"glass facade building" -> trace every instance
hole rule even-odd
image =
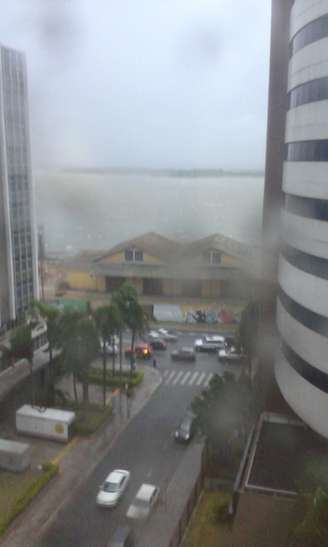
[[[37,253],[33,194],[31,170],[27,78],[26,64],[24,54],[0,45],[0,327],[4,326],[21,315],[38,295]]]

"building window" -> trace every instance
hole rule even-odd
[[[299,30],[293,38],[290,44],[290,56],[294,55],[298,51],[304,47],[314,42],[322,39],[328,36],[328,15],[325,14],[317,19],[309,23]]]
[[[133,249],[126,249],[125,252],[125,261],[128,262],[132,262],[133,260],[134,252],[133,254]]]
[[[210,255],[209,260],[210,258],[210,264],[213,265],[219,265],[221,262],[221,253],[218,251],[210,251]]]
[[[135,249],[134,252],[134,258],[135,262],[142,262],[143,260],[143,252],[144,251],[140,250]]]
[[[134,249],[126,249],[125,252],[125,261],[128,262],[143,262],[143,251],[138,249],[132,248]]]
[[[302,141],[286,144],[286,154],[285,159],[288,161],[328,161],[328,139],[321,139],[323,140]]]
[[[324,100],[328,100],[328,77],[323,78],[315,79],[300,85],[293,89],[289,93],[289,109],[295,108],[301,105]]]

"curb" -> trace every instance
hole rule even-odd
[[[34,547],[39,540],[41,535],[51,524],[57,516],[59,512],[69,500],[73,493],[77,491],[93,472],[96,468],[102,458],[113,446],[120,435],[126,428],[133,419],[143,408],[147,403],[155,391],[158,389],[162,382],[162,377],[159,371],[151,369],[153,374],[157,376],[156,380],[150,388],[145,390],[145,396],[134,409],[130,417],[118,425],[114,430],[109,443],[103,443],[106,438],[106,434],[103,428],[100,429],[99,434],[94,436],[92,443],[96,450],[97,456],[96,460],[90,459],[90,466],[87,466],[85,471],[79,480],[75,477],[71,478],[69,475],[65,478],[65,472],[60,469],[57,478],[70,482],[72,486],[60,497],[60,492],[56,495],[60,498],[59,503],[55,498],[56,504],[48,518],[45,518],[42,523],[38,525],[36,531],[31,538],[31,543],[28,543],[30,538],[26,539],[25,547]],[[52,462],[58,464],[64,460],[65,456],[71,452],[75,445],[79,442],[83,443],[88,441],[77,436],[61,449],[59,453],[53,458]],[[14,546],[15,537],[11,538],[10,535],[15,528],[12,524],[8,529],[7,533],[1,538],[4,545]],[[50,482],[47,489],[47,486],[40,495],[46,496],[52,491]],[[32,511],[34,501],[33,499],[27,509]],[[16,519],[16,529],[21,522]],[[19,515],[23,518],[24,512]]]

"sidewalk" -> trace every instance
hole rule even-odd
[[[141,410],[161,382],[161,376],[158,371],[144,364],[144,379],[142,383],[137,389],[133,398],[127,399],[125,395],[117,396],[117,401],[114,405],[115,413],[110,422],[97,433],[88,439],[76,438],[63,448],[56,458],[56,462],[60,464],[60,472],[31,503],[28,507],[13,523],[1,543],[2,547],[35,547],[41,534],[56,516],[64,504],[94,470],[132,418]]]

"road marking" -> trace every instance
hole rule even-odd
[[[164,379],[166,376],[167,378],[168,373],[169,375],[170,370],[168,369],[166,369],[163,374]]]
[[[60,451],[52,460],[52,463],[58,465],[65,455],[76,443],[78,439],[79,438],[75,437],[61,450]]]
[[[183,378],[180,384],[180,385],[184,385],[186,381],[189,377],[191,374],[191,372],[187,372]]]
[[[198,376],[198,372],[195,372],[188,383],[188,385],[192,386],[195,380]]]
[[[172,385],[176,385],[176,384],[179,380],[184,374],[184,371],[180,371],[177,375],[172,383]]]
[[[202,383],[204,378],[205,378],[206,374],[207,373],[202,373],[198,379],[196,383],[197,387],[198,386]]]
[[[165,384],[168,385],[171,379],[175,376],[176,372],[177,371],[172,371],[166,379]]]
[[[214,375],[213,373],[210,373],[207,378],[206,382],[204,383],[204,387],[208,387],[209,384],[211,380]]]

